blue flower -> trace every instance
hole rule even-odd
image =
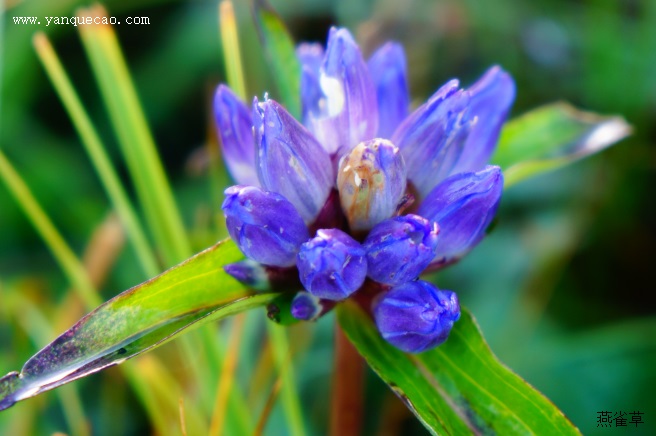
[[[224,159],[232,175],[237,183],[244,185],[259,186],[259,181],[256,169],[253,163],[255,159],[255,143],[253,137],[251,115],[249,110],[227,86],[221,84],[216,91],[214,102],[214,111],[219,134],[224,151]]]
[[[292,204],[278,193],[265,191],[257,187],[241,186],[237,185],[229,188],[225,192],[226,197],[223,203],[222,208],[226,217],[226,223],[230,235],[247,257],[263,264],[283,267],[293,265],[298,251],[309,235],[302,219]]]
[[[460,317],[460,310],[458,298],[454,292],[439,290],[434,284],[419,280],[405,283],[395,287],[380,296],[373,313],[376,324],[383,337],[394,346],[406,352],[417,353],[434,347],[444,342],[447,338],[453,324]]]
[[[367,273],[367,264],[363,247],[349,235],[338,229],[322,229],[317,231],[316,236],[302,245],[297,256],[297,265],[301,282],[307,291],[318,297],[333,300],[341,300],[347,298],[361,287],[365,280]]]
[[[389,285],[399,285],[417,278],[421,273],[434,259],[438,242],[438,236],[439,230],[436,222],[432,222],[418,215],[408,214],[383,221],[371,230],[363,244],[366,251],[368,270],[368,276],[377,282]]]
[[[331,29],[325,49],[319,44],[301,44],[296,51],[302,66],[301,84],[302,124],[273,99],[254,100],[251,110],[222,84],[217,91],[214,109],[228,170],[240,185],[227,189],[223,209],[231,236],[249,260],[225,267],[227,272],[248,285],[258,288],[291,276],[307,291],[298,293],[291,305],[292,316],[304,320],[316,319],[344,298],[353,298],[367,307],[384,339],[405,352],[422,352],[445,341],[460,312],[456,294],[417,279],[425,269],[438,269],[458,260],[482,240],[499,204],[504,179],[499,167],[487,165],[515,95],[514,80],[498,66],[492,67],[469,89],[460,88],[458,80],[451,80],[414,111],[410,112],[404,49],[396,43],[385,43],[367,62],[347,29]],[[377,295],[370,304],[372,291]]]

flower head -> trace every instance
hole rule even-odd
[[[406,352],[421,352],[443,343],[461,312],[456,295],[417,279],[426,268],[440,268],[459,259],[481,241],[497,209],[504,181],[499,167],[486,166],[515,95],[513,79],[499,67],[492,67],[471,87],[463,90],[456,79],[439,88],[429,100],[410,114],[404,49],[394,42],[383,45],[367,62],[347,29],[331,29],[325,49],[317,44],[301,44],[296,51],[302,66],[301,85],[302,125],[273,99],[253,100],[252,121],[248,122],[246,106],[223,85],[218,89],[215,105],[216,119],[230,173],[238,182],[251,185],[228,188],[223,206],[230,235],[248,258],[267,267],[262,269],[248,262],[225,267],[227,272],[250,286],[266,284],[268,279],[295,275],[305,289],[294,297],[290,310],[296,319],[312,320],[329,310],[337,301],[352,297],[364,304],[372,299],[358,297],[363,287],[378,293],[371,307],[367,307],[384,339]]]

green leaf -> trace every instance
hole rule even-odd
[[[241,260],[243,256],[234,243],[228,239],[208,249],[154,278],[124,292],[105,303],[84,317],[71,328],[34,356],[26,363],[20,374],[13,372],[0,379],[0,410],[8,408],[16,402],[117,364],[166,342],[189,327],[216,320],[256,307],[268,304],[277,294],[263,294],[253,295],[240,284],[225,273],[221,266]]]
[[[492,159],[493,163],[503,168],[506,188],[522,180],[563,166],[604,149],[631,134],[631,126],[620,116],[603,116],[581,111],[566,103],[560,102],[538,108],[508,122],[503,128],[497,149]]]
[[[271,6],[267,0],[256,0],[254,7],[254,16],[259,35],[265,50],[269,64],[271,68],[271,73],[278,91],[278,99],[295,118],[299,119],[301,114],[300,99],[300,86],[301,66],[296,56],[294,42],[283,22]]]
[[[374,371],[382,378],[431,432],[435,434],[465,434],[469,433],[502,434],[579,434],[578,429],[545,397],[498,361],[489,348],[471,314],[463,308],[461,318],[455,325],[446,343],[433,350],[416,355],[403,353],[382,339],[368,315],[352,301],[338,306],[338,320],[346,335],[367,361]]]

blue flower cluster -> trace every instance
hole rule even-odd
[[[469,89],[461,89],[457,80],[451,80],[415,111],[410,113],[404,50],[399,44],[386,43],[366,62],[347,29],[331,29],[325,50],[320,44],[301,44],[296,52],[302,65],[301,96],[303,111],[301,124],[272,98],[254,99],[251,110],[225,85],[218,86],[214,108],[225,161],[238,185],[226,189],[223,207],[229,233],[249,260],[226,267],[226,271],[254,288],[271,278],[289,273],[297,277],[304,289],[292,300],[292,316],[305,320],[314,319],[335,302],[366,292],[373,306],[368,307],[383,338],[406,352],[421,352],[443,343],[461,312],[456,294],[417,279],[424,270],[440,268],[461,258],[481,240],[496,211],[502,192],[503,178],[499,167],[486,165],[494,149],[502,125],[516,94],[512,78],[499,67],[493,67]]]

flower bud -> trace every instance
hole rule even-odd
[[[380,222],[394,215],[406,189],[406,173],[405,162],[398,148],[385,139],[373,139],[359,144],[347,155],[343,157],[339,165],[337,181],[341,205],[352,231],[368,230]]]
[[[375,88],[366,64],[358,47],[348,30],[331,28],[329,35],[324,60],[320,70],[319,83],[322,93],[318,102],[308,103],[310,109],[305,122],[329,154],[335,154],[338,158],[349,151],[361,141],[375,137],[378,127],[378,113]]]
[[[275,101],[268,99],[261,103],[254,99],[253,120],[258,151],[257,158],[257,167],[260,181],[263,188],[283,195],[296,209],[306,223],[310,225],[322,208],[334,184],[334,172],[331,159],[326,152],[313,136],[281,106]]]
[[[214,102],[214,110],[218,131],[221,141],[224,159],[232,177],[238,184],[254,186],[260,186],[255,165],[255,144],[253,136],[251,114],[246,105],[225,85],[220,85],[216,92]]]
[[[261,264],[250,259],[247,259],[243,261],[226,265],[223,268],[225,272],[241,283],[252,289],[259,290],[265,290],[269,288],[270,284],[266,268]]]
[[[363,244],[367,258],[367,274],[372,280],[389,285],[398,285],[417,278],[430,263],[434,257],[437,244],[438,226],[419,216],[410,214],[385,220],[372,229]]]
[[[368,61],[368,68],[376,89],[379,117],[378,137],[390,138],[395,130],[408,114],[409,106],[409,95],[407,78],[405,54],[402,46],[398,43],[388,42],[377,50]]]
[[[436,347],[446,340],[454,324],[460,317],[460,309],[458,299],[453,291],[440,290],[431,283],[423,281],[411,281],[395,287],[384,294],[374,303],[373,313],[376,325],[383,338],[396,347],[403,351],[411,353],[418,353]]]
[[[291,306],[291,313],[293,317],[299,320],[308,321],[315,320],[321,313],[323,308],[321,303],[321,299],[308,292],[298,292],[292,301]]]
[[[301,65],[300,94],[302,107],[303,121],[306,126],[310,112],[318,113],[321,110],[319,106],[324,97],[320,84],[320,70],[324,57],[324,49],[322,45],[317,43],[301,43],[296,50],[296,55]]]
[[[470,102],[469,117],[477,119],[468,136],[459,160],[450,174],[478,171],[484,168],[494,151],[498,140],[501,128],[511,107],[515,97],[515,85],[512,77],[498,66],[493,66],[482,77],[467,90],[471,97]]]
[[[301,217],[292,204],[281,195],[254,187],[237,185],[229,188],[225,191],[225,199],[222,206],[226,219],[226,224],[231,237],[247,257],[263,264],[284,267],[293,265],[300,245],[309,238],[307,229]]]
[[[318,297],[331,300],[341,300],[346,298],[356,291],[363,283],[366,277],[366,263],[364,250],[360,244],[341,230],[335,229],[319,229],[315,237],[302,245],[297,257],[297,263],[300,279],[306,290]]]
[[[450,263],[460,258],[470,250],[484,237],[485,231],[493,219],[497,209],[503,189],[503,176],[499,167],[495,166],[487,166],[484,170],[474,173],[465,173],[457,174],[446,179],[430,192],[420,207],[417,213],[440,226],[441,233],[433,264],[437,265]]]
[[[452,174],[452,170],[459,160],[469,133],[475,121],[469,114],[469,92],[458,89],[459,81],[453,80],[443,86],[424,104],[417,109],[405,119],[393,134],[392,141],[401,151],[406,162],[408,177],[422,200],[441,180]]]

